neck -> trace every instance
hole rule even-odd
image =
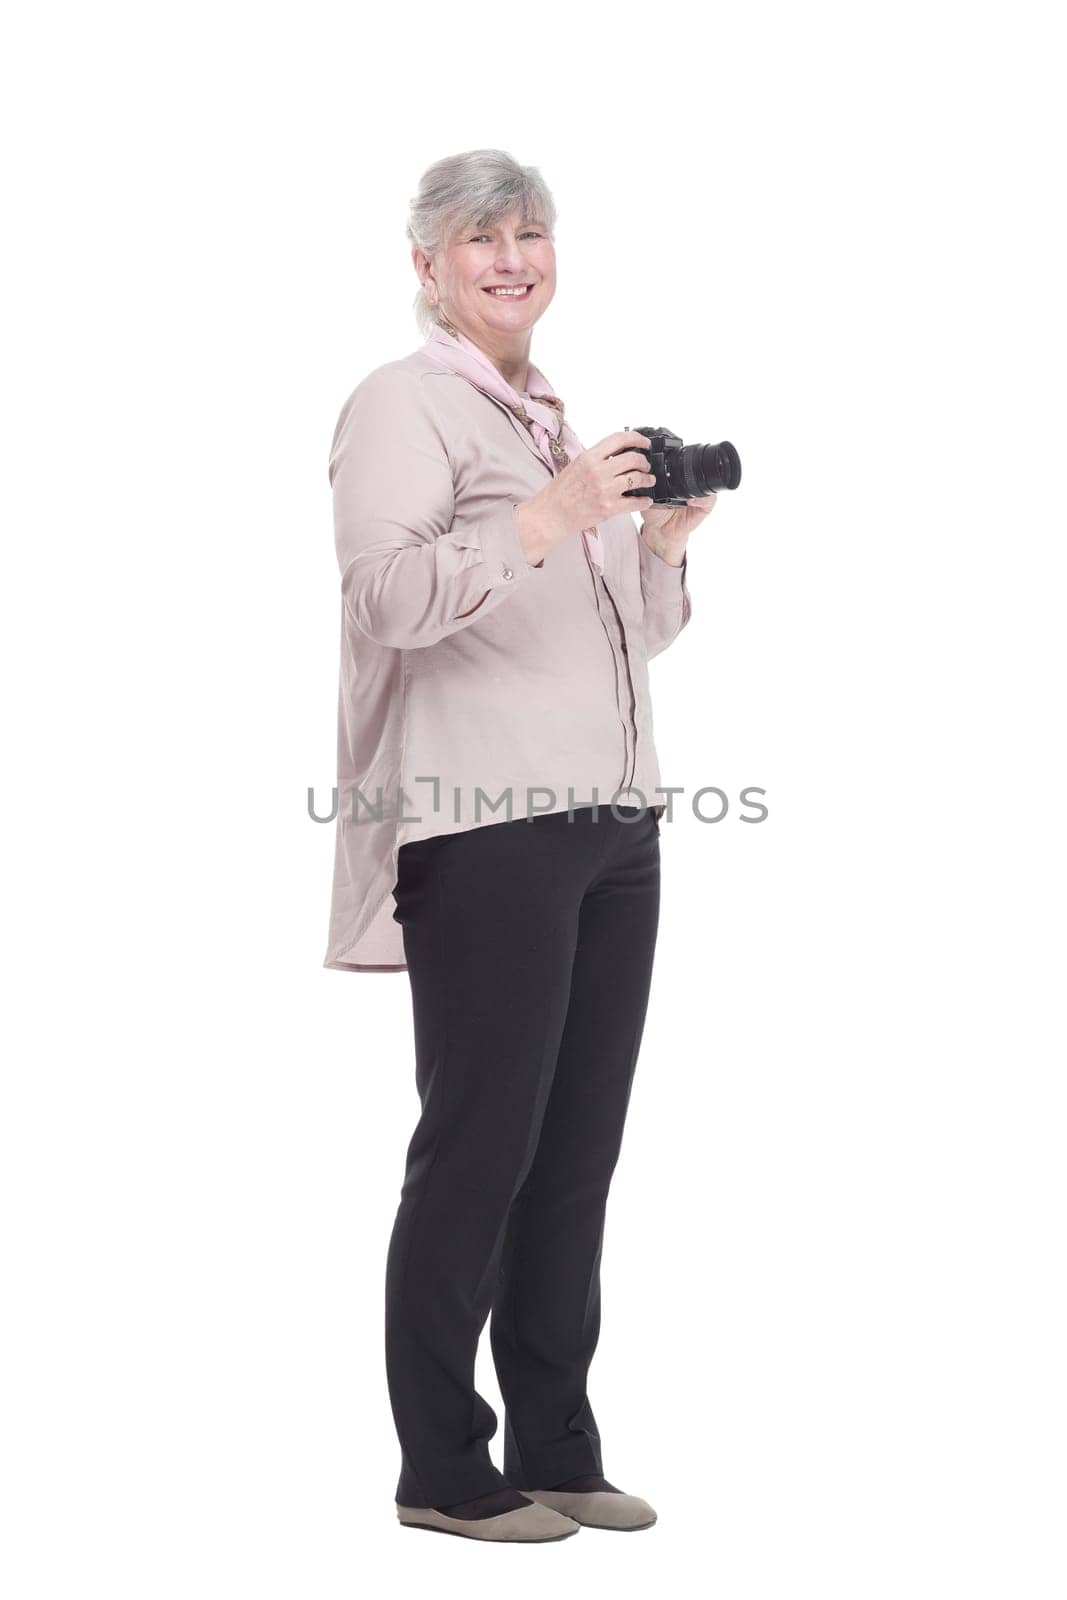
[[[527,392],[531,337],[529,332],[511,338],[495,337],[480,330],[476,334],[457,322],[452,322],[454,326],[480,350],[509,384],[519,393]]]

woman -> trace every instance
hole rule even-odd
[[[608,1187],[615,1169],[648,1000],[659,912],[659,782],[646,665],[690,620],[685,543],[716,499],[655,507],[642,434],[619,431],[584,452],[546,378],[530,361],[531,332],[555,295],[554,205],[539,173],[492,149],[440,160],[424,174],[407,229],[418,279],[422,347],[369,373],[343,406],[329,461],[343,599],[335,877],[327,968],[409,972],[421,1115],[412,1135],[386,1270],[387,1382],[403,1460],[395,1499],[400,1523],[500,1542],[566,1538],[584,1526],[624,1529],[652,1526],[653,1507],[608,1482],[585,1382],[600,1330],[599,1270]],[[491,1345],[506,1409],[502,1472],[488,1456],[498,1418],[473,1385],[478,1339],[491,1310]]]

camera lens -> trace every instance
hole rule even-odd
[[[724,489],[733,491],[741,481],[741,467],[738,453],[731,443],[724,441],[716,444],[692,444],[667,452],[665,466],[671,492],[683,498],[702,498]]]

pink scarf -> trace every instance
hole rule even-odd
[[[529,393],[524,395],[514,390],[480,348],[462,333],[451,334],[438,326],[432,331],[422,348],[426,355],[503,404],[527,425],[540,452],[555,475],[584,448],[571,427],[564,419],[564,402],[552,393],[551,384],[531,361],[528,368]],[[602,540],[595,527],[582,530],[590,562],[603,570]]]

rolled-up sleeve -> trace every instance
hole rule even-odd
[[[524,496],[502,499],[471,524],[455,528],[454,472],[444,439],[421,376],[393,366],[372,372],[349,397],[338,420],[328,465],[333,495],[335,541],[345,607],[355,626],[379,644],[402,649],[426,647],[488,615],[524,582],[535,580],[543,565],[527,562],[514,511]]]
[[[643,536],[638,531],[640,573],[643,602],[643,628],[647,658],[651,659],[675,640],[691,618],[691,601],[687,583],[687,553],[680,566],[674,566],[655,554]]]

